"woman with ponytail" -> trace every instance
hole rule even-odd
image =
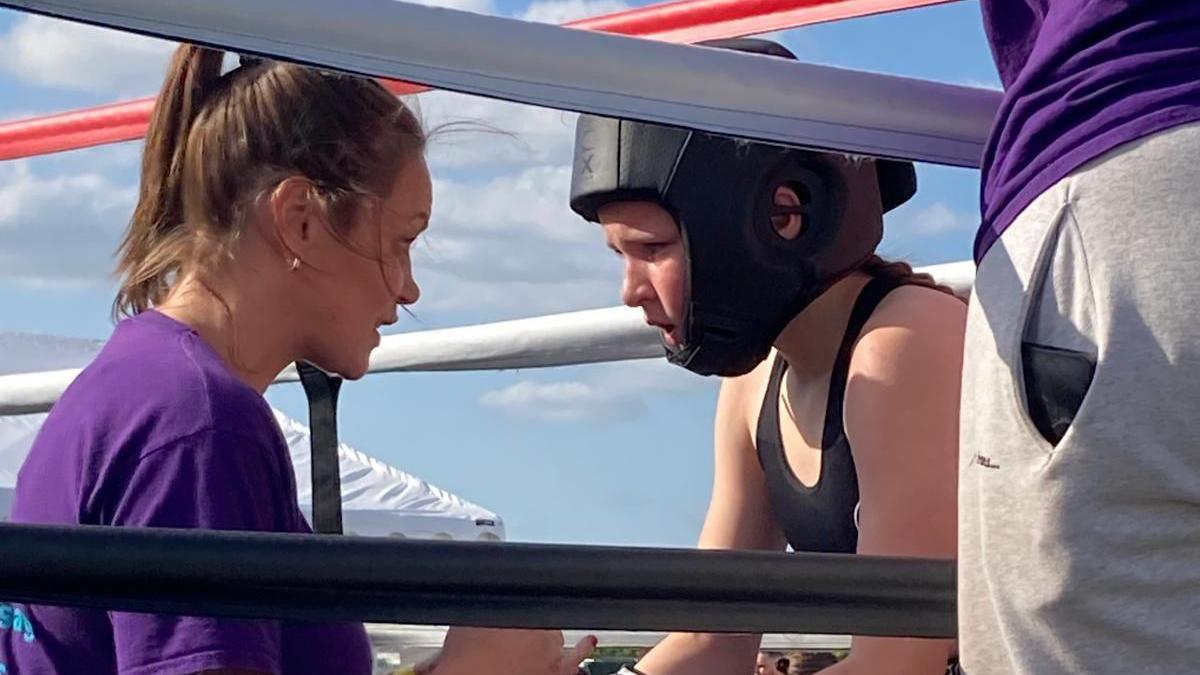
[[[27,523],[311,532],[300,511],[289,452],[262,393],[283,367],[303,360],[352,380],[364,375],[381,326],[397,321],[397,307],[415,303],[419,296],[409,257],[412,244],[429,225],[432,183],[424,160],[425,133],[414,113],[375,81],[271,61],[244,59],[240,66],[224,73],[222,52],[184,44],[175,52],[147,134],[138,203],[120,248],[117,269],[122,283],[113,310],[122,319],[104,349],[70,386],[49,415],[19,475],[11,520]],[[373,667],[363,625],[166,616],[40,606],[4,606],[24,619],[25,631],[0,631],[0,661],[10,674],[57,673],[188,675],[199,673],[368,675]],[[573,672],[593,640],[565,651],[559,632],[454,629],[438,661],[423,669],[435,675],[561,675]]]

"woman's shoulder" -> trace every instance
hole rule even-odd
[[[910,285],[900,287],[887,295],[867,322],[851,356],[846,394],[846,422],[848,431],[858,420],[869,425],[892,414],[903,416],[906,411],[924,404],[939,406],[952,394],[956,402],[961,369],[966,320],[966,304],[961,299],[932,288]]]
[[[870,369],[895,365],[895,359],[911,352],[943,353],[947,350],[961,350],[966,323],[967,305],[962,299],[937,289],[918,285],[902,285],[889,293],[882,299],[864,326],[854,350],[851,362],[851,375],[857,369]]]
[[[256,469],[262,478],[278,484],[288,452],[265,400],[247,387],[237,387],[216,370],[193,358],[189,343],[172,334],[132,332],[123,323],[98,355],[78,376],[45,419],[27,455],[18,484],[18,495],[25,508],[55,508],[49,495],[58,494],[71,508],[54,516],[75,518],[84,513],[86,522],[106,523],[122,508],[170,502],[174,481],[193,483],[195,475],[208,475],[210,490],[215,474],[207,468],[225,466]],[[249,479],[230,475],[231,485],[242,485]],[[143,486],[131,491],[133,483]]]
[[[937,327],[944,328],[959,324],[965,325],[967,305],[965,300],[940,289],[918,284],[904,284],[895,288],[883,298],[867,323],[866,329],[881,325],[920,326],[933,321]]]
[[[167,330],[132,319],[122,323],[94,360],[78,376],[52,411],[53,425],[76,426],[89,434],[110,438],[138,438],[140,447],[148,447],[209,430],[240,432],[271,420],[270,411],[262,397],[235,377],[193,332]]]

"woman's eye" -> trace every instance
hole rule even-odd
[[[405,238],[397,239],[393,245],[392,255],[399,256],[408,256],[413,245],[417,239],[415,236],[410,238]]]

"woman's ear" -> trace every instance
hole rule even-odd
[[[771,221],[776,233],[786,240],[793,240],[801,234],[805,227],[805,205],[799,194],[791,187],[783,185],[776,188],[773,197],[773,205]]]
[[[311,199],[312,183],[307,179],[297,175],[283,180],[271,193],[266,201],[263,226],[270,230],[267,234],[277,241],[282,249],[281,252],[290,266],[295,260],[304,261],[311,246],[314,232],[315,205]]]

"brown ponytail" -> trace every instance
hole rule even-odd
[[[873,253],[862,265],[859,270],[872,276],[902,284],[921,286],[956,296],[955,292],[948,286],[938,283],[931,274],[915,272],[909,263],[902,261],[891,261]]]
[[[119,249],[117,271],[123,280],[115,304],[118,313],[136,314],[161,301],[169,286],[170,278],[187,258],[190,242],[183,224],[183,202],[181,186],[183,156],[192,124],[204,102],[220,79],[223,52],[184,44],[174,54],[152,115],[143,151],[139,200]]]
[[[176,276],[193,266],[208,264],[221,253],[227,253],[239,234],[247,205],[291,175],[301,175],[314,182],[316,199],[329,211],[335,227],[346,228],[365,197],[385,197],[402,165],[424,151],[426,136],[415,114],[376,81],[267,60],[252,60],[222,75],[223,52],[185,43],[176,50],[152,115],[144,149],[139,199],[119,249],[116,271],[122,283],[114,303],[114,316],[137,314],[164,300]]]

